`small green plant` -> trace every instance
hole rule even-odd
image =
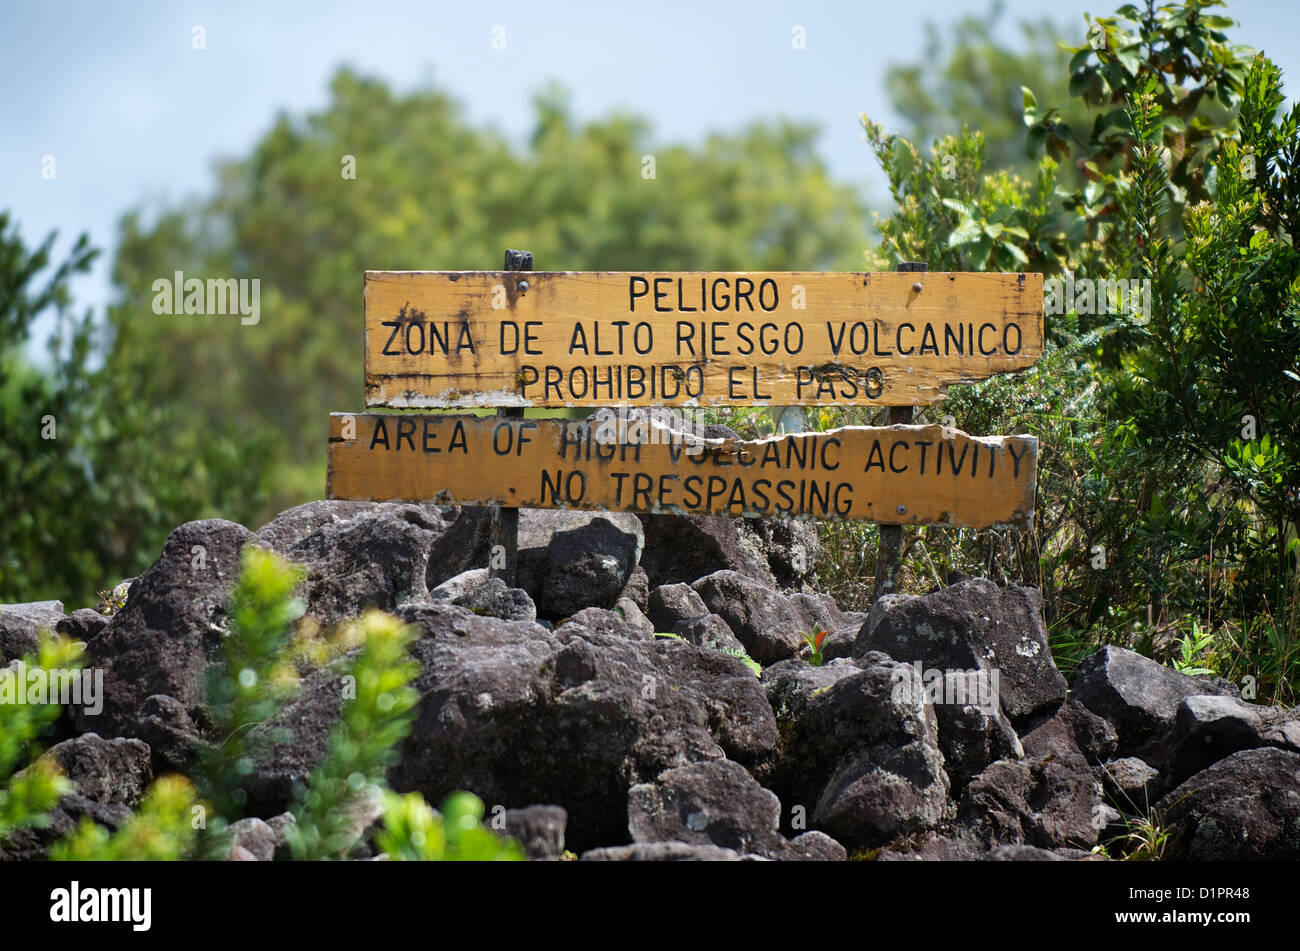
[[[355,697],[345,695],[341,717],[330,738],[328,757],[313,770],[306,785],[298,790],[298,802],[293,811],[297,821],[287,837],[295,859],[345,858],[365,829],[358,829],[357,809],[366,797],[377,797],[385,786],[385,772],[396,756],[396,746],[407,736],[418,696],[410,684],[419,669],[407,652],[416,632],[397,619],[380,611],[369,611],[357,621],[364,643],[349,668],[348,684],[355,687]]]
[[[753,672],[755,676],[760,676],[762,672],[762,668],[760,664],[754,660],[743,650],[735,648],[723,648],[721,652],[729,656],[735,657],[739,659]]]
[[[1126,820],[1126,832],[1105,844],[1108,855],[1113,847],[1123,853],[1123,861],[1158,861],[1162,859],[1171,834],[1156,820],[1148,815],[1135,820]]]
[[[376,838],[377,845],[392,860],[417,861],[522,861],[526,858],[515,839],[501,837],[481,824],[485,806],[479,797],[467,792],[454,792],[444,799],[440,815],[436,814],[419,792],[400,795],[387,790],[385,797],[384,828]]]
[[[811,633],[807,632],[799,632],[804,641],[810,649],[809,663],[815,666],[820,666],[824,663],[824,659],[821,648],[829,633],[819,623],[814,622]]]
[[[670,632],[656,632],[653,637],[672,639],[685,642],[685,638],[678,634]]]
[[[111,833],[84,816],[79,825],[51,847],[50,856],[54,861],[114,861],[127,860],[174,861],[190,857],[195,847],[197,835],[195,817],[196,807],[200,807],[193,784],[182,776],[164,776],[154,782],[144,797],[136,814],[115,832]]]
[[[1197,656],[1213,643],[1213,634],[1201,631],[1198,623],[1193,621],[1192,630],[1178,641],[1179,656],[1174,658],[1172,666],[1178,672],[1188,676],[1213,675],[1216,671],[1208,667],[1197,665]]]
[[[97,592],[100,600],[97,606],[98,612],[107,617],[112,617],[125,606],[129,593],[130,583],[123,581],[111,589]]]
[[[0,841],[14,831],[24,828],[43,828],[49,824],[49,813],[73,786],[62,774],[53,760],[38,758],[37,738],[53,724],[62,709],[57,703],[20,703],[11,701],[26,687],[13,669],[0,668]],[[28,669],[63,670],[79,668],[82,645],[42,630],[39,635],[37,655],[23,658]]]
[[[247,797],[243,785],[254,768],[254,752],[245,741],[249,730],[271,717],[297,682],[295,670],[287,659],[294,626],[305,606],[293,595],[304,573],[271,552],[250,546],[242,552],[240,576],[229,597],[229,632],[222,642],[221,662],[210,667],[207,680],[208,709],[217,739],[200,754],[201,791],[215,811],[205,837],[220,851],[218,840],[227,823],[240,817]]]

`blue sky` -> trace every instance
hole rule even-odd
[[[282,109],[298,113],[324,104],[327,78],[345,61],[402,89],[432,82],[456,95],[473,121],[491,124],[517,140],[530,128],[532,94],[552,79],[570,88],[577,115],[590,118],[620,107],[647,116],[661,141],[692,141],[710,130],[781,115],[815,122],[822,128],[821,151],[836,177],[879,192],[857,119],[861,111],[894,125],[882,84],[885,65],[917,58],[924,45],[923,23],[987,11],[988,0],[927,0],[909,4],[870,2],[659,2],[443,3],[439,2],[183,3],[52,0],[40,3],[0,2],[0,206],[13,212],[29,245],[58,228],[63,249],[83,230],[106,252],[92,276],[73,285],[80,303],[101,308],[110,295],[108,272],[119,218],[128,208],[156,206],[210,190],[214,158],[244,153]],[[1237,40],[1264,48],[1293,77],[1300,68],[1294,0],[1241,0],[1226,11],[1242,22]],[[1007,0],[1005,21],[1047,15],[1082,29],[1084,9],[1108,14],[1118,2]],[[58,177],[43,181],[40,161],[54,155]],[[806,29],[806,50],[791,49],[794,26]],[[193,26],[204,26],[206,49],[192,49]],[[505,27],[505,50],[492,49],[492,30]]]

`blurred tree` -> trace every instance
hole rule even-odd
[[[333,77],[329,107],[308,116],[281,116],[248,157],[222,164],[215,194],[203,202],[169,210],[147,226],[138,213],[126,216],[113,277],[123,296],[110,319],[132,342],[128,353],[148,366],[160,399],[175,409],[185,431],[202,434],[218,423],[236,423],[244,433],[271,433],[277,438],[272,503],[267,507],[237,506],[226,514],[252,523],[284,506],[320,496],[323,487],[326,420],[328,412],[362,408],[362,273],[364,269],[499,269],[506,247],[528,248],[544,269],[814,269],[858,266],[865,233],[861,203],[853,191],[833,183],[814,151],[815,129],[790,123],[758,124],[690,146],[656,144],[645,121],[623,114],[584,124],[573,119],[564,92],[551,87],[536,98],[536,126],[525,150],[515,149],[496,133],[470,125],[450,97],[431,89],[397,96],[383,83],[343,69]],[[254,327],[232,317],[160,317],[151,313],[152,281],[178,270],[189,276],[260,278],[262,318]]]
[[[921,146],[968,128],[984,133],[986,167],[1014,172],[1033,179],[1037,164],[1026,154],[1021,86],[1038,90],[1047,102],[1067,102],[1070,53],[1063,40],[1077,32],[1047,19],[1017,21],[1018,42],[1004,40],[1004,6],[996,1],[985,15],[967,15],[943,28],[927,22],[925,51],[916,62],[891,64],[886,71],[886,86],[893,110],[908,124],[902,135]],[[1064,118],[1082,124],[1089,113],[1082,103],[1069,103]],[[1064,185],[1077,186],[1082,180],[1073,168],[1064,169]]]
[[[151,367],[131,347],[130,337],[101,332],[87,315],[74,316],[67,282],[87,270],[98,253],[83,235],[60,264],[51,263],[54,234],[30,251],[6,213],[0,212],[0,513],[0,602],[61,599],[71,608],[94,604],[96,591],[148,566],[169,530],[182,520],[220,513],[237,499],[242,506],[260,498],[258,475],[265,457],[265,440],[234,439],[229,425],[200,432],[183,432],[171,408],[151,388]],[[46,367],[33,366],[24,354],[36,318],[52,309],[57,319]]]

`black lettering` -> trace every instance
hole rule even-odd
[[[394,321],[390,322],[383,322],[382,326],[389,327],[393,327],[394,329],[383,349],[382,353],[385,355],[395,356],[402,355],[402,351],[398,350],[390,350],[391,345],[398,335],[402,325],[401,321]]]
[[[677,293],[678,301],[677,310],[681,312],[696,312],[697,308],[685,305],[683,297],[683,283],[681,278],[677,278]]]
[[[668,291],[660,291],[660,284],[670,284],[672,279],[663,277],[654,279],[654,308],[656,312],[671,312],[671,307],[660,307],[660,300],[667,297]]]
[[[883,473],[885,470],[885,464],[882,450],[880,444],[880,440],[876,438],[873,442],[868,459],[863,471],[867,472],[874,466],[878,466]]]
[[[416,427],[415,420],[409,417],[399,417],[397,424],[397,436],[396,440],[397,444],[396,450],[400,452],[400,447],[403,440],[407,442],[409,448],[413,453],[415,450],[413,438]]]
[[[899,440],[894,443],[891,447],[889,455],[889,467],[891,472],[898,473],[905,472],[909,467],[905,464],[901,469],[895,465],[894,456],[895,451],[901,446],[906,449],[911,447],[907,441]]]
[[[741,277],[736,279],[735,288],[736,300],[736,311],[740,312],[740,303],[743,298],[751,313],[755,310],[750,298],[754,288],[754,284],[752,280],[748,278]]]
[[[978,343],[981,355],[991,355],[997,351],[994,349],[985,350],[983,342],[984,333],[987,328],[996,331],[995,325],[988,323],[980,325]]]
[[[633,476],[632,499],[632,507],[648,510],[653,507],[650,498],[650,492],[653,487],[654,480],[650,475],[643,473],[637,473]]]
[[[637,276],[633,276],[629,278],[629,312],[635,312],[635,307],[637,299],[646,296],[649,291],[649,282],[645,277]]]
[[[835,335],[832,323],[828,321],[827,326],[828,339],[831,347],[833,356],[838,356],[842,345],[845,333],[845,326],[844,322],[840,322],[840,331],[838,339]]]
[[[687,508],[699,508],[701,501],[699,489],[702,484],[702,478],[697,475],[690,475],[683,482],[684,492],[687,496],[685,500]]]
[[[695,350],[692,342],[694,334],[694,326],[691,322],[678,320],[676,325],[677,343],[677,355],[682,356],[682,344],[684,343],[692,356],[695,356]]]
[[[549,365],[544,368],[545,379],[543,401],[549,399],[552,388],[554,389],[556,401],[562,399],[562,395],[560,387],[563,377],[562,371],[559,366]]]
[[[514,433],[510,422],[499,422],[494,426],[493,435],[493,449],[496,455],[501,456],[508,455],[513,445]],[[506,437],[504,448],[501,443],[501,437],[504,432]],[[561,454],[563,459],[563,449]]]
[[[404,341],[407,354],[418,354],[423,352],[425,344],[425,337],[424,324],[419,322],[409,322],[406,327]],[[418,329],[419,331],[419,342],[417,346],[413,348],[411,343],[412,331]],[[444,345],[444,353],[447,352]],[[432,346],[429,351],[432,352]]]
[[[464,454],[468,455],[468,449],[466,432],[464,422],[459,420],[454,424],[452,436],[447,448],[448,453],[454,452],[458,449]]]
[[[920,346],[919,355],[925,355],[928,350],[938,357],[939,353],[936,335],[932,324],[927,322],[924,329]]]
[[[520,369],[519,379],[521,395],[527,395],[528,388],[536,383],[540,377],[537,368],[531,365],[523,365]]]
[[[1015,444],[1009,442],[1006,444],[1013,460],[1013,478],[1018,479],[1021,459],[1028,454],[1030,447],[1026,445],[1022,452],[1017,454],[1015,448]]]
[[[723,321],[710,323],[710,345],[713,355],[730,355],[730,351],[726,349],[722,349],[719,344],[719,328],[724,328],[728,327],[727,322]]]

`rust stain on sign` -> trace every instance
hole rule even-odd
[[[1035,498],[1037,439],[1027,435],[977,438],[942,426],[849,427],[825,432],[783,435],[756,441],[703,438],[652,425],[630,431],[614,423],[556,419],[513,419],[456,415],[331,414],[327,494],[330,499],[430,501],[476,505],[499,503],[505,506],[871,521],[889,524],[934,524],[978,528],[1030,524]]]
[[[1041,274],[912,272],[368,272],[365,279],[365,382],[368,407],[543,407],[623,405],[916,405],[941,399],[947,386],[1033,366],[1043,348],[1043,280]]]

